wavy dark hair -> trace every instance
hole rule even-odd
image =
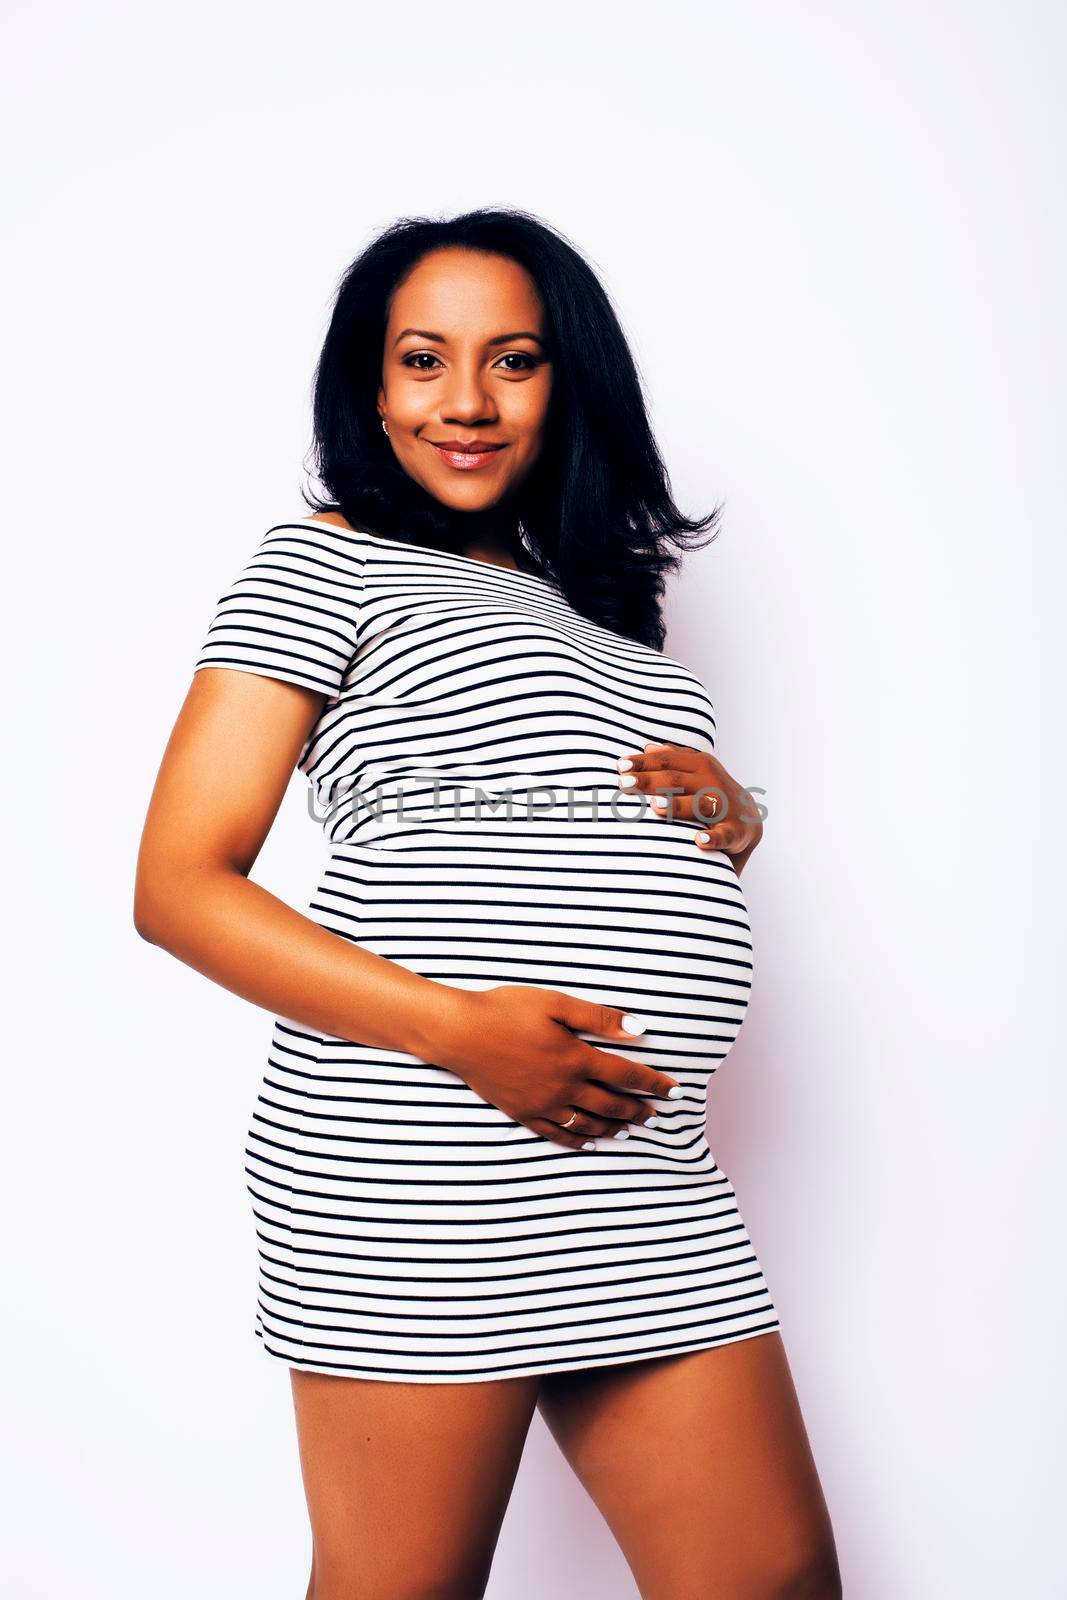
[[[401,218],[376,237],[344,271],[314,378],[312,468],[328,497],[301,491],[306,502],[319,511],[340,512],[351,526],[426,547],[457,551],[485,532],[509,549],[522,567],[550,577],[577,611],[613,631],[662,650],[665,634],[662,607],[666,575],[681,566],[677,549],[701,548],[717,536],[721,505],[700,521],[689,520],[678,510],[648,418],[639,373],[614,308],[593,269],[559,232],[522,210],[483,208],[446,220]],[[530,274],[542,299],[553,379],[541,453],[525,481],[497,506],[481,512],[458,511],[437,500],[400,466],[381,427],[376,404],[391,297],[408,272],[428,253],[449,246],[512,258]]]

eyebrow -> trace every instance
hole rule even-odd
[[[537,343],[543,348],[547,348],[545,340],[539,335],[531,331],[516,331],[501,335],[487,341],[492,346],[503,344],[519,339],[526,339]],[[407,335],[414,335],[427,340],[444,344],[448,342],[444,335],[427,330],[412,328],[406,328],[399,333],[394,341],[394,346]]]

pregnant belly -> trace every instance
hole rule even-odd
[[[753,953],[748,911],[729,856],[696,848],[691,824],[650,817],[637,821],[551,826],[542,821],[472,826],[420,826],[390,832],[370,844],[335,844],[308,907],[313,919],[350,940],[445,984],[480,989],[508,983],[532,983],[632,1011],[646,1023],[646,1035],[616,1050],[670,1072],[701,1098],[708,1079],[725,1057],[741,1028],[752,987]],[[603,1046],[601,1036],[582,1034]]]

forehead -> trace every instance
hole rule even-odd
[[[394,292],[387,325],[390,330],[412,325],[447,335],[484,333],[485,337],[525,327],[543,333],[543,314],[540,296],[532,278],[521,265],[509,257],[451,248],[436,251],[419,261]]]

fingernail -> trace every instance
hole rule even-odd
[[[595,1150],[596,1146],[595,1141],[587,1141],[580,1147],[585,1150]]]
[[[628,758],[620,758],[617,763],[618,770],[623,771],[628,771],[632,769],[633,765],[633,761]]]
[[[621,1026],[624,1031],[632,1035],[641,1035],[645,1030],[645,1024],[636,1017],[630,1014],[624,1014],[621,1020]]]
[[[619,784],[619,788],[627,788],[636,784],[636,776],[627,774],[620,777]]]
[[[654,1115],[646,1120],[643,1126],[647,1128],[655,1128],[658,1124],[658,1118]]]
[[[660,810],[666,806],[667,802],[665,798],[658,796],[650,798],[650,804]]]
[[[706,843],[710,842],[710,835],[706,832],[701,831],[696,836],[699,843]]]
[[[616,1139],[625,1139],[630,1136],[628,1128],[621,1128],[612,1136]]]
[[[684,1097],[685,1091],[683,1087],[679,1085],[675,1085],[667,1092],[667,1098],[678,1099]]]

